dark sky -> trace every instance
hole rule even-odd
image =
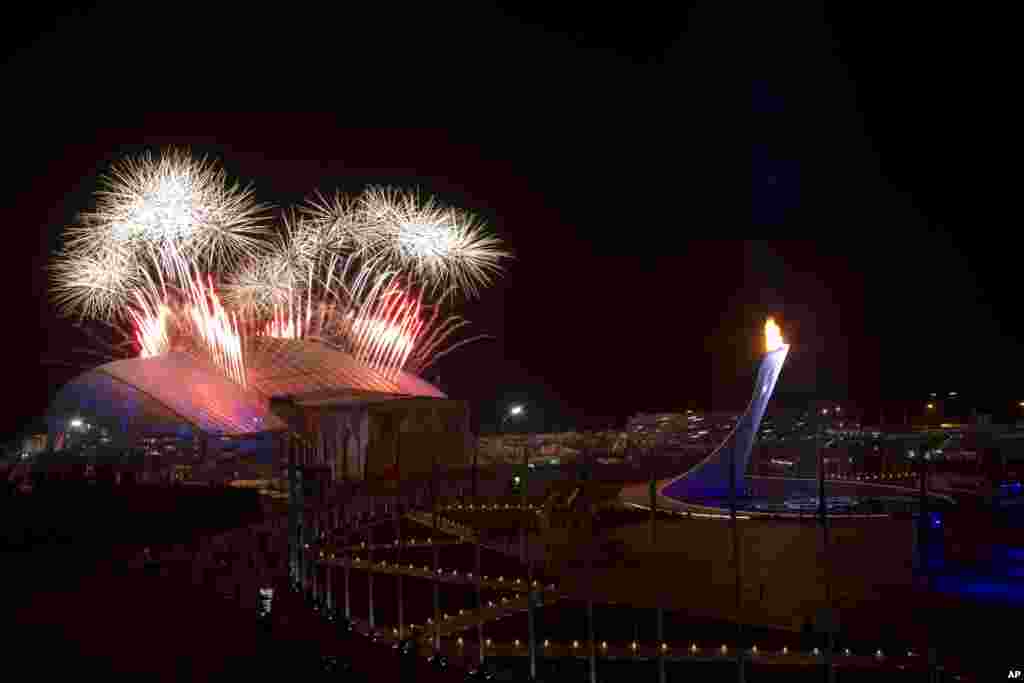
[[[315,188],[357,190],[370,183],[415,186],[480,214],[517,254],[504,280],[464,310],[475,331],[499,338],[465,347],[440,363],[441,382],[451,395],[472,400],[484,423],[511,400],[526,400],[539,428],[645,410],[741,407],[747,397],[765,315],[776,314],[794,347],[778,388],[782,397],[821,394],[865,402],[954,390],[994,403],[1016,397],[1021,378],[1016,187],[1018,151],[1010,151],[1008,49],[998,17],[958,13],[903,16],[852,6],[825,13],[795,3],[742,13],[711,1],[671,11],[643,2],[601,10],[499,9],[363,10],[334,14],[245,8],[229,18],[202,6],[174,5],[162,17],[114,3],[53,18],[39,12],[3,29],[7,179],[1,212],[11,260],[2,273],[8,304],[11,397],[2,421],[5,434],[44,410],[50,393],[77,370],[41,362],[67,358],[78,344],[47,300],[44,266],[64,226],[89,205],[97,174],[126,153],[178,143],[220,158],[233,177],[254,183],[261,198],[284,206],[301,200]]]

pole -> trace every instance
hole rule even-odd
[[[742,580],[741,549],[736,511],[737,497],[737,475],[735,465],[735,445],[730,448],[729,465],[730,495],[730,521],[733,550],[733,559],[735,570],[735,598],[737,633],[737,679],[739,683],[743,683],[744,679],[742,605]]]
[[[664,641],[663,607],[659,605],[656,610],[657,648],[657,656],[658,678],[659,683],[666,683],[666,672],[664,656],[664,651],[661,646]]]
[[[471,498],[473,503],[476,503],[478,491],[478,462],[480,446],[479,435],[476,440],[476,444],[473,452],[472,471],[472,493]]]
[[[344,607],[346,620],[351,620],[350,593],[349,585],[350,583],[350,570],[352,557],[350,552],[346,551],[344,558],[345,562],[344,567]]]
[[[597,683],[596,666],[596,646],[594,636],[594,630],[593,596],[592,575],[590,589],[588,592],[587,611],[587,634],[589,645],[589,661],[590,683]]]
[[[589,521],[590,533],[585,547],[587,572],[587,638],[589,645],[588,659],[589,663],[590,683],[597,683],[595,630],[594,625],[594,607],[593,603],[594,589],[594,570],[593,566],[595,541],[593,523],[593,501],[585,498],[586,512],[590,517]]]
[[[371,633],[375,630],[374,608],[373,597],[374,582],[373,565],[373,523],[368,528],[368,561],[369,565],[367,575],[368,573],[368,620]]]
[[[397,598],[398,622],[399,640],[403,640],[405,636],[404,621],[403,598],[403,576],[399,568],[397,575]]]
[[[432,473],[430,487],[432,510],[432,529],[431,533],[433,569],[433,613],[434,628],[433,649],[435,654],[439,653],[441,628],[440,619],[440,579],[438,574],[439,564],[438,527],[439,523],[438,508],[438,472],[439,466],[435,456],[432,463]]]
[[[530,679],[535,682],[537,675],[537,652],[535,616],[535,609],[539,594],[533,587],[534,575],[532,558],[528,552],[526,558],[528,588],[527,597],[528,629],[528,646]],[[525,521],[526,511],[526,493],[528,486],[528,474],[529,466],[527,462],[527,479],[524,483],[523,492],[523,508],[521,512]]]
[[[313,604],[316,605],[320,602],[322,590],[321,589],[319,577],[319,565],[316,559],[310,560],[310,570],[312,590],[313,600]]]
[[[396,559],[400,566],[402,555],[403,538],[401,532],[401,516],[399,510],[399,502],[401,498],[401,458],[399,432],[400,425],[396,425],[394,440],[394,445],[396,469],[395,494],[393,498],[393,515],[397,545],[397,555]],[[397,611],[399,640],[404,638],[403,582],[400,570],[397,574]]]
[[[834,636],[833,631],[835,627],[833,611],[831,587],[831,571],[829,561],[829,535],[826,494],[824,480],[824,449],[822,443],[825,419],[821,419],[821,424],[818,431],[819,473],[818,479],[819,497],[819,517],[822,531],[823,545],[823,560],[825,572],[825,607],[828,612],[827,622],[823,625],[826,632],[826,640],[823,659],[825,680],[829,683],[833,683],[835,679],[835,673],[832,663],[834,643]]]
[[[290,567],[289,567],[292,584],[299,582],[298,564],[299,550],[298,525],[298,476],[296,458],[290,434],[286,434],[281,437],[280,446],[284,450],[288,465],[289,493],[288,533],[289,543]]]
[[[919,565],[926,585],[928,581],[927,560],[927,550],[929,541],[928,532],[928,509],[927,480],[928,470],[927,463],[924,459],[924,452],[922,452],[920,464],[919,505],[918,532]],[[926,446],[922,451],[927,451]]]
[[[649,504],[650,510],[649,533],[650,542],[653,547],[656,543],[657,505],[656,475],[653,456],[654,452],[654,448],[648,448],[648,458],[650,461],[650,471],[651,475],[649,483]]]
[[[530,677],[531,681],[535,681],[537,676],[536,669],[536,640],[535,617],[535,603],[537,598],[537,594],[533,587],[532,578],[532,566],[528,566],[529,573],[528,598],[528,636],[529,640],[528,647],[529,657]]]
[[[324,567],[325,577],[325,603],[328,613],[333,613],[333,609],[336,607],[334,597],[332,593],[332,569],[331,564],[325,563]]]
[[[483,635],[483,618],[482,595],[481,586],[482,582],[481,571],[481,543],[482,529],[478,529],[476,533],[475,562],[475,569],[477,608],[478,619],[477,622],[478,640],[480,649],[480,664],[482,668],[485,661],[485,653]]]
[[[528,449],[525,445],[523,448],[523,470],[521,486],[520,516],[520,558],[522,562],[528,563],[527,550],[526,519],[527,492],[529,479],[529,454]]]

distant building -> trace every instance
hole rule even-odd
[[[689,410],[684,413],[641,413],[631,418],[627,425],[627,434],[631,436],[646,435],[653,435],[657,437],[657,448],[671,451],[702,449],[721,441],[735,425],[738,414],[731,412],[704,412]]]
[[[641,413],[630,418],[627,424],[627,431],[631,433],[659,432],[686,431],[688,424],[688,413]]]

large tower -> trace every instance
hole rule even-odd
[[[730,488],[730,464],[733,469],[737,490],[743,490],[743,478],[749,461],[754,440],[789,350],[789,345],[783,342],[778,327],[770,317],[765,325],[766,353],[762,359],[752,397],[747,407],[731,433],[715,451],[704,460],[662,487],[661,494],[675,498],[686,499],[719,498],[728,495]]]

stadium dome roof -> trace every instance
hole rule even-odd
[[[246,354],[248,388],[243,388],[203,361],[183,353],[171,353],[149,358],[132,358],[110,362],[80,375],[61,388],[47,412],[51,423],[82,412],[97,420],[117,424],[123,432],[167,433],[196,429],[207,434],[240,435],[287,429],[287,424],[270,410],[270,399],[287,399],[303,405],[349,405],[412,397],[446,398],[445,394],[421,378],[400,371],[392,378],[363,364],[349,354],[316,341],[284,341],[272,350]]]

